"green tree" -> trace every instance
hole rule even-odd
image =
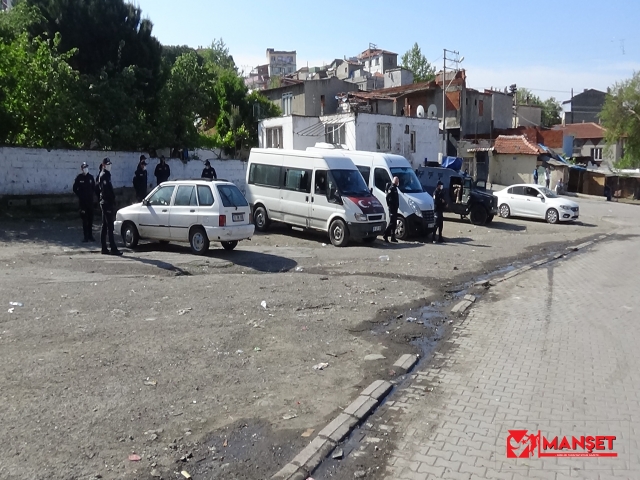
[[[541,126],[546,127],[550,127],[559,124],[561,120],[560,113],[562,110],[560,103],[553,97],[543,101],[530,90],[526,88],[518,88],[516,95],[518,105],[528,105],[542,107],[541,116]]]
[[[624,156],[615,164],[619,168],[640,168],[640,72],[635,72],[631,78],[616,83],[607,95],[603,109],[600,115],[602,125],[606,128],[606,140],[608,145],[613,146],[624,137],[625,141]]]
[[[205,62],[215,65],[222,69],[231,70],[238,74],[236,65],[232,56],[230,55],[229,50],[222,38],[218,39],[214,39],[209,48],[198,49],[198,54],[203,58]]]
[[[435,79],[435,67],[430,64],[422,53],[417,41],[411,49],[401,56],[401,65],[405,68],[411,71],[414,75],[414,83],[427,82]]]

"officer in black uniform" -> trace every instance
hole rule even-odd
[[[399,206],[399,195],[398,193],[399,177],[393,177],[392,184],[387,189],[386,199],[389,212],[389,224],[384,233],[383,238],[384,242],[389,242],[388,236],[391,235],[391,242],[396,243],[398,242],[396,238],[397,218]]]
[[[436,189],[434,193],[434,206],[435,224],[435,228],[433,232],[433,243],[436,243],[436,235],[439,230],[438,242],[441,243],[443,242],[442,232],[443,228],[443,223],[444,219],[443,215],[447,204],[444,191],[443,184],[440,180],[439,182],[438,180]]]
[[[102,225],[101,236],[102,254],[122,255],[116,245],[114,235],[114,225],[116,209],[115,202],[115,195],[111,180],[111,162],[109,158],[105,158],[102,163],[103,169],[98,180],[100,191],[100,203],[102,211]],[[108,235],[111,252],[107,247],[107,237]]]
[[[95,187],[95,181],[93,177],[88,171],[88,164],[84,161],[81,166],[81,172],[75,179],[73,187],[73,192],[78,196],[79,202],[80,214],[82,221],[84,238],[82,242],[84,243],[95,240],[92,233],[93,217],[93,206]]]
[[[141,156],[140,161],[134,175],[133,180],[133,184],[136,194],[137,202],[141,202],[147,195],[147,181],[148,175],[146,169],[146,157]]]
[[[167,164],[164,156],[160,156],[160,163],[156,167],[154,173],[157,181],[157,185],[161,184],[169,179],[171,171],[170,170],[170,166]],[[141,160],[146,157],[141,156]]]
[[[204,178],[213,179],[217,179],[217,175],[215,170],[211,165],[209,160],[205,160],[205,168],[203,169],[201,177]]]

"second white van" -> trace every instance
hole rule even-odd
[[[328,232],[332,244],[336,246],[346,246],[351,238],[371,243],[386,229],[386,216],[384,207],[370,191],[358,169],[349,158],[329,152],[312,152],[293,150],[253,148],[250,154],[247,171],[247,198],[252,208],[255,226],[258,231],[265,231],[273,220],[300,227]]]
[[[386,204],[386,189],[396,175],[399,179],[399,204],[396,237],[403,240],[414,234],[427,234],[435,227],[434,204],[432,196],[425,191],[407,159],[400,155],[378,152],[373,152],[342,149],[329,144],[320,143],[313,147],[307,147],[308,152],[324,152],[328,155],[341,155],[350,158],[359,170],[371,191],[385,207],[385,214],[389,214]]]

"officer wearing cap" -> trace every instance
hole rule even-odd
[[[116,245],[114,235],[114,224],[116,207],[115,204],[115,195],[111,179],[111,162],[109,158],[105,158],[102,162],[103,168],[98,180],[100,191],[100,203],[102,211],[102,225],[101,236],[102,254],[122,255]],[[109,240],[110,252],[107,246],[107,235]]]
[[[139,163],[134,175],[133,180],[133,186],[135,190],[137,202],[141,202],[147,195],[147,181],[148,175],[146,169],[146,157],[141,154]]]
[[[436,189],[434,193],[434,204],[435,224],[435,228],[433,232],[433,243],[436,243],[436,234],[439,232],[438,242],[443,242],[442,232],[443,228],[443,223],[444,219],[443,216],[447,203],[445,197],[443,185],[442,181],[438,181]]]
[[[83,242],[95,241],[92,231],[93,219],[93,204],[95,188],[95,180],[88,170],[88,164],[84,161],[81,166],[81,172],[75,179],[73,187],[73,191],[77,196],[79,200],[80,215],[82,220],[84,237]]]
[[[154,172],[157,182],[157,186],[168,180],[170,176],[170,166],[167,164],[164,156],[160,156],[160,161],[156,167]]]
[[[209,160],[205,160],[205,168],[203,169],[201,177],[203,178],[212,179],[217,179],[217,175],[215,170],[211,165]]]

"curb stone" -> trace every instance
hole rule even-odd
[[[418,360],[418,356],[414,354],[405,354],[400,357],[394,364],[393,366],[400,369],[404,370],[406,372],[410,371],[417,362]]]
[[[380,402],[391,390],[393,386],[390,382],[382,380],[376,380],[361,392],[360,396],[355,400],[341,413],[318,433],[317,437],[313,440],[289,463],[270,478],[274,480],[305,480],[312,473],[337,445],[341,441],[365,418],[378,406]],[[403,366],[412,361],[410,368],[417,362],[417,355],[403,355],[396,363],[403,361]]]

